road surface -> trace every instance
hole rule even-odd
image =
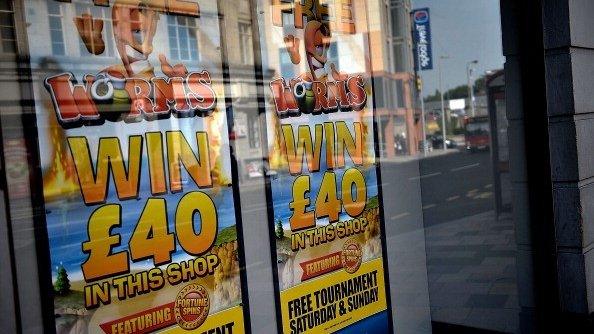
[[[453,153],[404,162],[382,162],[382,179],[386,217],[387,222],[393,220],[400,224],[410,222],[413,230],[413,220],[422,218],[413,216],[422,207],[424,227],[430,226],[489,211],[494,209],[493,187],[491,161],[490,153],[486,151],[473,154],[463,151]]]
[[[471,154],[463,152],[420,160],[421,189],[424,219],[425,227],[473,215],[494,209],[492,164],[490,155],[488,151]]]

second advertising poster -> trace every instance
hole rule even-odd
[[[376,333],[391,332],[392,328],[385,265],[381,193],[375,146],[375,128],[365,3],[358,1],[307,1],[303,2],[261,1],[259,5],[266,29],[260,32],[264,72],[272,73],[264,84],[266,108],[268,183],[270,230],[279,320],[279,326],[284,333],[358,333],[362,331]]]

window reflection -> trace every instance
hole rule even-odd
[[[167,18],[169,42],[170,46],[170,55],[173,59],[180,60],[199,60],[198,40],[197,33],[196,19],[189,17],[168,15]]]
[[[59,56],[61,55],[65,55],[65,47],[63,29],[63,25],[62,18],[63,20],[62,6],[59,2],[53,1],[48,1],[49,29],[50,33],[52,53]]]

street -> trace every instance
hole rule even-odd
[[[464,151],[456,151],[450,153],[402,162],[382,161],[382,184],[386,222],[395,221],[400,225],[399,231],[412,230],[419,227],[414,219],[422,220],[425,228],[438,224],[492,210],[494,206],[492,173],[490,152],[486,151],[472,154]],[[419,204],[422,208],[423,216],[419,216]],[[410,225],[407,229],[404,225]]]
[[[491,157],[488,151],[474,153],[462,152],[434,157],[420,160],[420,180],[422,199],[422,205],[424,217],[424,224],[426,228],[433,225],[473,215],[494,209]]]

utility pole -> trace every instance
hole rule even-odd
[[[415,51],[417,58],[418,69],[416,74],[417,86],[419,96],[421,105],[421,116],[422,134],[423,152],[426,157],[427,154],[426,130],[425,117],[425,107],[424,100],[422,92],[422,88],[423,84],[420,75],[420,71],[421,65],[419,52],[416,49]]]
[[[475,105],[472,78],[472,65],[474,64],[478,64],[478,60],[474,60],[467,63],[467,70],[468,88],[471,108],[471,114],[473,118],[475,115]]]
[[[422,129],[422,133],[423,139],[422,137],[423,147],[423,152],[426,157],[427,153],[427,146],[426,137],[425,110],[424,99],[422,93],[422,80],[419,86],[419,95],[421,102],[421,113]],[[420,80],[420,76],[421,75],[417,74],[418,78],[418,80]]]
[[[449,59],[449,56],[440,56],[439,59],[438,69],[439,75],[439,87],[441,98],[441,102],[442,124],[442,130],[443,146],[443,150],[447,152],[446,137],[446,116],[444,102],[444,93],[442,85],[442,60],[447,59]]]

